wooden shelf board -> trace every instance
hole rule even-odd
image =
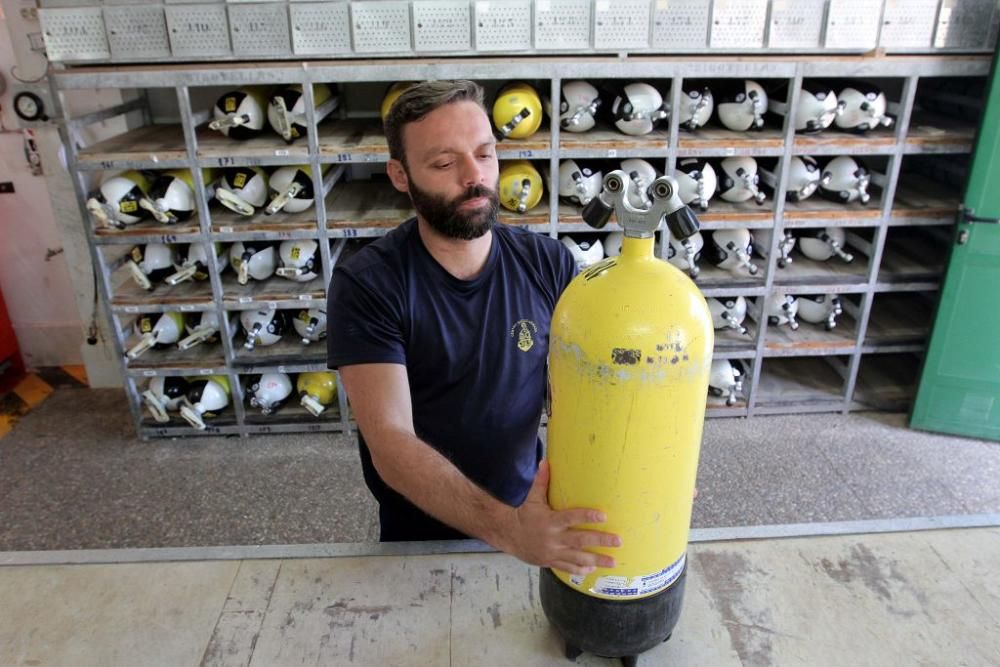
[[[781,130],[774,128],[765,128],[759,131],[751,132],[738,132],[716,126],[706,126],[693,131],[683,131],[679,134],[678,143],[679,153],[686,155],[695,154],[700,151],[715,151],[728,149],[741,150],[755,150],[766,151],[781,150],[784,144],[784,138]]]
[[[853,154],[866,154],[892,151],[896,143],[895,132],[894,128],[878,128],[865,133],[854,133],[832,127],[815,134],[796,134],[794,141],[794,153],[807,155],[815,153],[831,154],[832,153],[848,155]]]
[[[812,401],[826,401],[843,398],[844,381],[837,372],[819,357],[802,357],[788,358],[772,357],[764,360],[756,395],[756,403],[764,405],[806,403]]]
[[[883,293],[875,296],[865,336],[865,344],[894,344],[926,340],[930,332],[935,299],[928,299],[920,293]]]
[[[309,345],[304,345],[295,330],[291,330],[285,333],[281,340],[270,346],[256,346],[253,351],[247,350],[244,345],[246,338],[242,331],[234,338],[234,367],[242,373],[249,372],[248,367],[271,366],[285,364],[289,365],[320,364],[325,364],[326,354],[325,342],[313,343]]]
[[[313,231],[318,233],[318,225],[315,204],[306,210],[296,213],[289,213],[282,211],[269,216],[264,214],[263,210],[258,210],[253,216],[243,216],[222,206],[212,207],[212,231],[216,233],[261,232],[270,232],[279,233],[285,231]],[[326,200],[330,202],[330,195]]]
[[[148,220],[121,229],[105,227],[95,227],[94,233],[97,238],[121,240],[125,244],[133,241],[131,240],[138,237],[161,236],[178,236],[200,234],[200,227],[198,218],[196,214],[191,219],[170,225]]]
[[[136,359],[127,361],[129,371],[156,370],[170,368],[197,370],[205,368],[220,368],[225,366],[224,350],[220,341],[213,343],[204,342],[188,350],[179,350],[175,344],[165,349],[150,349]],[[133,337],[126,346],[131,347],[139,342],[138,338]]]
[[[669,136],[664,129],[656,129],[649,134],[637,136],[628,135],[604,124],[600,123],[590,130],[582,133],[575,133],[561,130],[559,140],[559,148],[561,152],[602,150],[623,151],[648,151],[650,155],[659,154],[665,155],[668,148]]]
[[[764,350],[792,352],[805,355],[821,350],[828,350],[832,348],[841,348],[844,353],[850,353],[855,345],[856,337],[856,321],[846,312],[837,318],[837,327],[831,331],[827,331],[824,326],[799,320],[799,328],[793,331],[787,326],[769,325],[765,337]]]
[[[196,137],[198,144],[197,154],[199,158],[223,160],[225,166],[251,162],[253,158],[273,156],[277,157],[300,158],[301,163],[308,163],[308,143],[304,137],[291,144],[286,144],[284,140],[267,126],[259,136],[245,140],[236,140],[210,129],[206,124],[198,127],[196,131]]]
[[[877,225],[881,214],[881,198],[874,196],[866,205],[856,201],[849,204],[838,203],[825,199],[817,193],[802,202],[786,202],[784,213],[784,219],[791,221],[801,221],[813,219],[821,219],[825,220],[834,219],[855,220],[860,219],[871,220],[871,225]]]
[[[937,146],[959,146],[968,147],[964,150],[971,150],[975,136],[976,128],[968,123],[936,114],[915,110],[910,122],[905,141],[905,149],[921,148],[925,149]]]
[[[901,173],[893,202],[891,217],[897,218],[939,216],[946,222],[954,219],[960,203],[960,198],[959,194],[943,185],[918,174]]]
[[[82,164],[98,164],[102,162],[152,160],[159,161],[186,160],[186,147],[182,127],[178,123],[168,125],[152,125],[136,128],[86,147],[79,152],[78,162]]]
[[[296,282],[279,276],[275,276],[263,281],[250,280],[247,285],[240,285],[234,272],[228,272],[222,275],[223,301],[226,306],[254,304],[265,304],[272,301],[290,301],[321,300],[325,298],[325,292],[322,274],[307,282]]]
[[[775,268],[774,285],[779,286],[783,285],[812,284],[820,285],[829,283],[837,285],[848,284],[861,284],[866,282],[868,266],[864,255],[854,251],[855,260],[848,264],[836,257],[824,262],[815,261],[805,257],[796,248],[792,253],[792,262],[784,268]]]
[[[153,290],[147,291],[142,289],[129,278],[117,288],[112,299],[112,306],[140,306],[153,305],[174,306],[212,303],[211,285],[209,281],[185,281],[176,285],[172,286],[162,282],[153,284]]]

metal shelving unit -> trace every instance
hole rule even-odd
[[[990,58],[971,54],[891,56],[602,57],[462,58],[446,60],[352,60],[174,65],[168,68],[143,65],[81,66],[54,72],[51,78],[55,98],[80,88],[175,89],[181,124],[153,125],[147,98],[65,123],[67,163],[74,178],[101,286],[122,353],[135,314],[175,309],[184,312],[216,311],[224,325],[221,343],[187,353],[153,351],[121,366],[137,430],[144,437],[196,434],[187,425],[160,425],[144,420],[139,397],[144,379],[161,375],[227,375],[233,389],[233,405],[205,431],[218,434],[306,431],[346,431],[352,427],[345,392],[339,390],[339,405],[318,421],[288,408],[265,421],[246,409],[240,376],[269,370],[295,372],[325,369],[324,346],[287,342],[246,353],[225,314],[255,308],[288,309],[323,305],[333,266],[362,240],[381,236],[412,215],[408,200],[385,181],[352,177],[388,160],[388,150],[372,109],[355,115],[343,107],[317,127],[311,104],[313,83],[346,84],[425,79],[472,78],[490,85],[530,74],[554,100],[564,80],[652,80],[669,83],[672,108],[678,108],[683,79],[755,78],[789,83],[787,103],[794,107],[803,79],[833,77],[894,80],[899,93],[892,106],[897,121],[891,129],[863,136],[829,130],[815,136],[797,135],[787,120],[757,133],[737,133],[711,126],[692,133],[679,128],[675,114],[668,125],[645,137],[631,137],[603,128],[584,134],[565,134],[548,122],[530,139],[500,143],[500,159],[530,159],[549,173],[557,173],[560,159],[643,157],[670,174],[680,157],[776,157],[779,193],[787,180],[785,166],[792,155],[854,155],[878,160],[880,176],[869,205],[838,206],[815,196],[796,205],[769,198],[764,206],[714,201],[701,218],[705,230],[743,227],[777,231],[829,226],[846,227],[855,263],[811,262],[800,255],[786,268],[777,268],[777,232],[756,259],[762,271],[742,279],[703,263],[697,283],[707,296],[745,296],[750,300],[749,336],[717,332],[716,357],[746,360],[750,369],[741,398],[732,407],[709,397],[708,416],[745,416],[791,412],[842,411],[879,405],[880,390],[898,405],[900,392],[890,384],[894,367],[878,358],[921,353],[943,264],[942,246],[916,242],[917,231],[939,240],[952,224],[960,193],[927,177],[903,172],[904,161],[920,156],[970,153],[975,130],[971,123],[914,109],[920,81],[930,77],[986,77]],[[279,278],[245,287],[211,267],[207,283],[146,291],[116,286],[113,255],[124,246],[145,242],[177,243],[316,238],[322,247],[323,276],[303,285]],[[122,230],[96,229],[83,205],[89,171],[192,168],[198,200],[197,217],[174,227],[144,223]],[[206,130],[207,112],[190,104],[194,88],[252,84],[304,84],[310,133],[291,147],[270,134],[241,144]],[[311,164],[316,191],[327,193],[308,212],[245,220],[211,204],[204,193],[200,167]],[[795,333],[769,324],[762,314],[772,298],[813,293],[839,293],[849,305],[834,332],[804,322]],[[560,202],[551,188],[541,205],[523,215],[504,212],[500,221],[550,235],[592,232],[580,219],[579,209]],[[85,125],[136,109],[144,113],[145,125],[78,150]],[[333,165],[324,178],[319,167]]]

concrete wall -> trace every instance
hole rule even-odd
[[[32,175],[23,151],[24,137],[18,129],[13,111],[10,89],[0,99],[0,119],[6,131],[0,132],[0,181],[13,181],[15,193],[0,195],[0,284],[25,362],[30,367],[82,363],[80,346],[84,335],[61,237],[56,224],[45,177]],[[11,85],[11,69],[16,63],[13,40],[0,39],[0,70]],[[22,76],[36,77],[40,70],[26,71],[23,65],[16,71]],[[6,17],[0,35],[7,35]],[[61,168],[47,163],[46,169]]]
[[[92,346],[85,342],[87,327],[94,313],[93,273],[86,235],[71,180],[60,157],[61,140],[55,124],[46,124],[34,130],[45,175],[33,176],[23,153],[23,136],[19,130],[0,134],[0,181],[14,181],[15,194],[0,195],[0,282],[25,361],[30,367],[84,363],[92,387],[121,386],[120,367],[103,311],[98,312],[99,342]],[[8,91],[0,97],[5,128],[17,128],[11,105],[12,67],[22,79],[37,79],[46,72],[47,63],[43,55],[31,50],[29,35],[40,31],[33,0],[0,0],[0,71],[8,80]],[[122,97],[115,91],[82,91],[66,101],[75,115],[119,103]],[[84,144],[124,130],[124,119],[116,119],[90,127],[83,134]]]

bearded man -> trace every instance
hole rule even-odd
[[[621,545],[617,535],[577,527],[606,520],[600,511],[584,508],[553,511],[547,501],[548,469],[538,431],[546,393],[549,326],[558,297],[575,275],[575,263],[568,249],[554,238],[497,223],[499,161],[481,87],[470,81],[433,81],[412,86],[399,96],[384,120],[390,156],[386,171],[396,190],[408,193],[417,215],[335,267],[328,295],[328,366],[339,370],[359,427],[359,448],[366,483],[378,502],[382,541],[477,538],[526,562],[578,574],[614,565],[613,557],[589,552],[588,547]]]

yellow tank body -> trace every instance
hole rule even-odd
[[[499,129],[525,110],[531,113],[506,135],[511,139],[521,139],[529,137],[539,129],[542,121],[542,104],[537,92],[529,85],[525,83],[514,83],[503,88],[499,93],[492,109],[492,117],[495,127]]]
[[[548,427],[548,457],[551,468],[549,501],[554,510],[582,507],[604,510],[608,522],[583,527],[619,534],[622,547],[593,549],[616,558],[615,568],[599,568],[584,578],[555,570],[556,576],[577,591],[599,598],[621,600],[644,598],[666,589],[684,568],[714,339],[712,320],[704,298],[689,277],[675,267],[653,256],[653,239],[625,238],[620,257],[609,258],[585,270],[570,284],[555,307],[550,336],[551,414]]]

